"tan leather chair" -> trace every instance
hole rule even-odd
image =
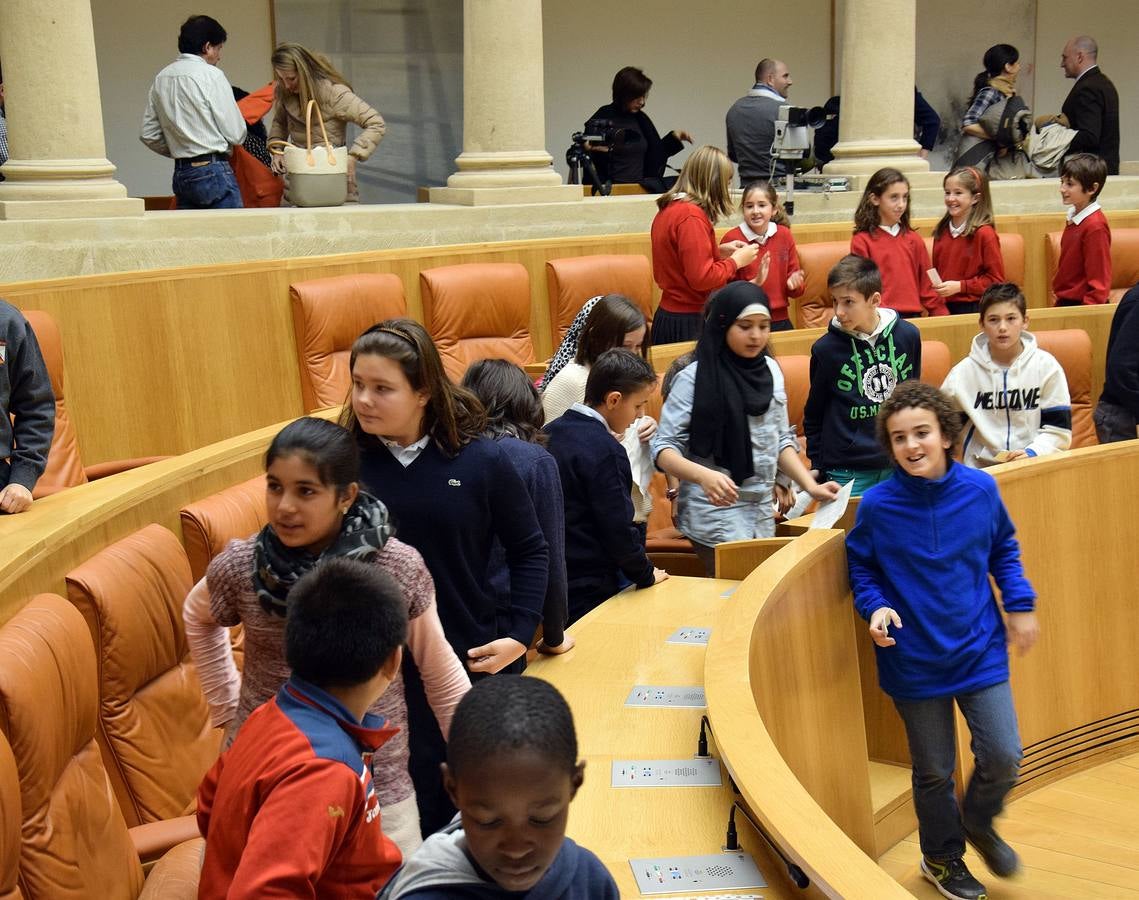
[[[15,760],[6,738],[0,732],[0,900],[21,900],[23,894],[18,885],[18,870],[21,845],[21,802],[19,778]]]
[[[93,898],[160,898],[170,900],[196,896],[201,839],[186,841],[161,857],[154,871],[155,886],[145,885],[140,853],[154,851],[161,828],[153,825],[127,831],[95,738],[98,715],[96,658],[82,616],[61,597],[47,593],[33,599],[0,629],[0,731],[10,745],[19,781],[19,889],[27,900],[89,900]],[[2,819],[8,822],[10,777],[6,775]],[[187,825],[196,830],[192,819],[165,824],[185,834]],[[3,857],[7,868],[8,840],[4,840]]]
[[[350,349],[358,336],[369,327],[386,319],[406,316],[407,310],[402,282],[396,274],[371,273],[337,276],[307,280],[289,285],[303,404],[307,412],[344,404],[351,382],[349,366]]]
[[[801,267],[805,274],[804,290],[800,298],[789,298],[791,320],[797,328],[826,327],[832,316],[832,305],[827,287],[827,279],[830,271],[837,262],[850,253],[850,240],[829,241],[799,244],[798,251]]]
[[[226,545],[230,540],[247,538],[261,530],[268,521],[265,494],[265,475],[258,476],[187,505],[180,510],[183,543],[194,583],[205,576],[209,563]]]
[[[420,284],[425,326],[438,347],[447,375],[457,383],[472,362],[485,358],[503,358],[522,366],[535,361],[530,329],[530,291],[529,276],[525,267],[517,263],[472,263],[426,269],[420,272]]]
[[[555,349],[561,343],[573,320],[587,300],[596,296],[614,293],[623,295],[633,301],[641,310],[651,327],[653,278],[649,260],[641,254],[589,255],[548,260],[546,264],[551,332]]]
[[[1093,419],[1094,406],[1091,395],[1092,346],[1089,335],[1081,329],[1059,329],[1051,331],[1033,332],[1039,347],[1053,355],[1064,370],[1071,399],[1072,423],[1072,449],[1098,445],[1098,440]]]
[[[1139,282],[1139,228],[1113,228],[1111,234],[1111,256],[1112,276],[1108,299],[1110,303],[1117,303],[1126,291]],[[1056,299],[1051,288],[1054,277],[1058,268],[1062,230],[1045,234],[1045,243],[1049,305],[1055,306]]]
[[[69,598],[86,620],[98,661],[99,724],[96,735],[122,813],[129,826],[168,819],[191,812],[199,781],[219,754],[220,732],[210,726],[207,706],[188,649],[182,621],[182,605],[192,585],[188,561],[177,538],[167,529],[154,523],[109,546],[69,573],[66,580]]]
[[[1023,286],[1025,273],[1025,260],[1024,239],[1022,235],[1016,232],[997,232],[1004,267],[1005,281],[1010,282]],[[925,237],[924,241],[928,252],[932,260],[933,248],[933,237]]]
[[[45,471],[35,486],[32,495],[36,498],[50,495],[71,487],[167,458],[166,456],[155,456],[101,463],[85,467],[82,463],[75,426],[71,419],[65,400],[64,377],[65,370],[60,332],[53,318],[45,311],[27,310],[22,312],[35,333],[48,371],[55,400],[56,411],[55,428]]]
[[[940,388],[952,367],[953,362],[948,347],[944,342],[933,340],[923,340],[921,344],[922,348],[922,360],[920,380],[925,383]]]

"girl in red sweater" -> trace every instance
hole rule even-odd
[[[932,266],[924,241],[909,225],[909,182],[899,169],[882,168],[871,176],[855,214],[851,253],[873,260],[881,271],[883,288],[881,306],[896,310],[904,318],[919,317],[924,309],[931,315],[948,315],[944,301],[935,292],[926,271]]]
[[[656,201],[659,209],[651,228],[654,278],[662,290],[662,298],[652,324],[652,344],[660,344],[695,340],[700,334],[701,315],[707,295],[731,281],[740,268],[753,262],[758,254],[757,246],[740,241],[735,245],[717,245],[713,224],[731,211],[730,184],[733,172],[732,164],[723,150],[706,145],[692,153],[685,162],[676,184]]]
[[[980,297],[990,285],[1005,282],[1003,258],[994,225],[991,199],[987,178],[975,168],[970,166],[951,171],[943,181],[946,213],[934,229],[933,266],[941,280],[934,284],[934,290],[945,302],[951,314],[978,314]]]
[[[752,243],[759,248],[760,255],[758,259],[738,270],[734,280],[751,281],[764,289],[770,303],[771,331],[792,330],[793,326],[789,316],[788,297],[799,297],[803,292],[806,277],[800,266],[796,246],[789,227],[789,222],[772,185],[767,180],[760,180],[745,186],[740,207],[743,217],[741,225],[728,231],[721,240],[721,246],[727,245],[738,246],[738,242]]]

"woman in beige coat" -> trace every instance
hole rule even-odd
[[[362,130],[348,151],[348,202],[356,202],[358,198],[355,170],[356,163],[368,159],[383,138],[386,126],[380,113],[355,94],[343,75],[339,73],[327,58],[298,44],[289,42],[278,45],[271,59],[276,78],[275,95],[275,112],[269,141],[290,139],[297,146],[306,146],[305,111],[309,100],[314,98],[324,120],[329,140],[333,146],[346,145],[346,124],[351,120]],[[274,153],[272,160],[274,172],[284,173],[283,156]]]

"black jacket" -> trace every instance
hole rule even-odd
[[[648,179],[662,179],[668,159],[682,149],[683,143],[671,132],[662,139],[650,118],[642,111],[631,113],[619,109],[613,102],[599,108],[590,119],[610,119],[616,128],[637,127],[646,143],[643,170],[640,176],[634,183],[638,183]],[[603,182],[610,180],[610,152],[592,152],[590,156],[594,163],[599,179]],[[583,178],[584,183],[592,183],[587,174]]]
[[[20,311],[0,299],[0,489],[13,481],[31,490],[44,471],[54,432],[55,414],[55,400],[48,372],[34,333]]]
[[[1119,103],[1117,90],[1111,81],[1097,66],[1085,72],[1077,81],[1063,103],[1062,112],[1067,117],[1070,127],[1078,132],[1070,145],[1069,153],[1087,152],[1100,155],[1107,162],[1108,175],[1118,175],[1120,156]]]

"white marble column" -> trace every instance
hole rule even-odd
[[[143,200],[128,198],[126,188],[113,178],[115,168],[106,155],[90,0],[0,0],[0,57],[4,61],[9,158],[2,170],[6,180],[0,184],[0,219],[82,218],[142,215]]]
[[[867,175],[887,165],[909,173],[929,172],[929,163],[917,155],[920,148],[914,137],[913,117],[915,76],[916,0],[846,0],[842,5],[840,38],[842,50],[841,97],[839,141],[833,148],[835,159],[824,167],[824,172],[836,174]]]
[[[545,149],[542,20],[541,0],[464,0],[464,96],[463,151],[456,161],[458,171],[450,176],[446,187],[430,189],[431,202],[472,205],[582,200],[581,186],[562,184],[561,176],[553,169],[551,156]]]

